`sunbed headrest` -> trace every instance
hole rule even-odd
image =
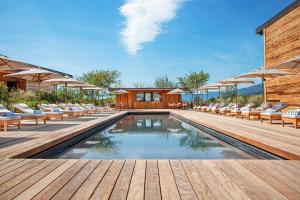
[[[271,109],[277,112],[287,107],[288,105],[288,104],[284,102],[280,102],[278,103],[277,103],[271,107]]]

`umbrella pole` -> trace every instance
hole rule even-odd
[[[266,102],[266,98],[264,97],[266,97],[265,92],[265,79],[266,78],[262,77],[262,103],[265,103]]]
[[[207,92],[206,97],[207,95],[206,103],[208,103],[208,90],[207,88]]]
[[[237,84],[235,85],[236,93],[236,106],[238,102],[238,93]]]
[[[41,106],[41,100],[40,89],[41,81],[39,77],[38,84],[38,94],[37,92],[38,96],[38,102],[39,100],[38,104],[40,108]]]
[[[219,103],[221,103],[221,99],[220,86],[219,89]]]
[[[68,95],[67,82],[65,85],[65,104],[69,103],[68,102],[68,100],[67,95]]]

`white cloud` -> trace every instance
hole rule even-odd
[[[125,44],[127,52],[134,56],[141,48],[142,44],[146,42],[150,42],[155,40],[156,36],[160,34],[162,30],[162,24],[170,21],[175,18],[177,10],[181,4],[185,0],[127,0],[125,4],[120,7],[120,13],[126,18],[124,30],[122,30],[121,34],[124,45]]]

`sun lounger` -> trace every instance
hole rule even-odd
[[[227,104],[226,103],[222,103],[218,106],[214,106],[211,110],[211,113],[214,114],[218,114],[221,108],[223,108],[227,106]]]
[[[52,119],[52,118],[56,119],[60,119],[63,120],[63,118],[64,112],[59,109],[51,107],[49,104],[42,104],[40,105],[40,109],[41,109],[43,114],[45,114],[47,119]]]
[[[224,116],[231,112],[231,108],[232,109],[236,108],[236,105],[232,103],[228,104],[228,105],[224,107],[219,109],[219,113],[220,115],[224,115]]]
[[[241,114],[242,119],[246,117],[247,118],[250,120],[251,118],[255,118],[260,119],[260,116],[261,112],[273,106],[272,105],[271,103],[263,103],[261,106],[254,109],[252,108],[243,110]]]
[[[219,103],[215,103],[217,104],[213,104],[212,106],[207,107],[206,111],[208,112],[212,112],[212,109],[214,109],[218,108],[220,104]]]
[[[282,114],[283,113],[279,112],[288,106],[288,104],[284,102],[279,102],[281,103],[278,103],[274,105],[270,108],[266,110],[261,112],[260,115],[260,119],[262,123],[264,119],[269,120],[270,124],[272,124],[273,120],[281,120],[282,118]]]
[[[297,110],[289,110],[286,114],[282,114],[282,126],[285,126],[285,123],[293,123],[295,128],[297,129],[298,127],[298,122],[300,122],[300,109],[295,109]]]
[[[74,117],[75,117],[83,116],[83,111],[80,109],[71,105],[64,104],[60,104],[58,108],[62,109],[60,110],[62,111],[69,116]]]
[[[235,116],[237,117],[241,116],[243,111],[247,111],[251,110],[254,105],[251,103],[248,104],[241,108],[236,108],[230,110],[232,111],[228,114],[231,116]]]
[[[6,132],[9,125],[17,125],[20,130],[21,127],[21,116],[16,115],[16,114],[8,110],[4,107],[1,104],[0,107],[0,126],[3,126],[4,132]]]
[[[202,106],[200,110],[200,111],[204,112],[208,111],[206,110],[209,109],[213,106],[215,105],[212,103],[211,104]]]
[[[20,115],[22,120],[35,120],[36,124],[38,124],[38,121],[41,120],[46,124],[46,114],[42,113],[42,111],[40,110],[34,110],[32,109],[27,105],[23,103],[20,103],[13,105],[13,108],[22,113],[17,113],[17,115]]]

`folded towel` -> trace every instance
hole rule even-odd
[[[0,116],[5,117],[14,117],[15,115],[15,113],[11,112],[2,112],[1,111]]]
[[[40,110],[34,110],[33,114],[42,114],[42,111]]]
[[[52,111],[55,112],[60,112],[62,111],[58,108],[53,108]]]

